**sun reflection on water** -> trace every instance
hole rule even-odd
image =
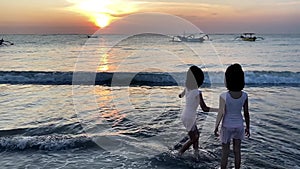
[[[100,118],[103,119],[104,119],[109,122],[112,122],[112,127],[118,125],[126,116],[125,114],[121,114],[119,110],[115,109],[113,103],[113,96],[112,92],[110,88],[105,89],[106,87],[99,87],[101,88],[96,87],[94,92],[97,97],[97,102],[101,112],[100,114]]]
[[[109,55],[110,54],[106,53],[101,56],[99,65],[97,69],[97,71],[104,72],[109,70],[108,61]]]

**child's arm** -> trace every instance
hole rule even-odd
[[[182,93],[179,94],[179,98],[180,98],[184,97],[185,93],[185,88],[182,92]]]
[[[200,101],[200,105],[201,109],[205,112],[218,112],[218,109],[216,108],[212,108],[207,106],[205,103],[201,92],[199,93]]]
[[[220,95],[219,104],[219,109],[215,125],[215,129],[214,132],[215,136],[219,136],[218,131],[219,125],[222,119],[225,112],[225,101]]]
[[[248,97],[245,101],[244,105],[243,106],[244,112],[244,116],[246,125],[245,134],[247,137],[250,137],[250,117],[248,107]]]

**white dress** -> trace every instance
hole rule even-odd
[[[191,131],[191,130],[196,124],[196,120],[197,110],[200,102],[200,98],[199,95],[201,92],[200,90],[196,89],[190,90],[186,88],[185,91],[185,95],[186,101],[185,106],[181,115],[181,119],[183,123],[183,124],[187,131]]]
[[[244,104],[248,97],[248,96],[246,92],[242,92],[242,96],[241,97],[236,99],[231,97],[232,96],[228,93],[230,92],[225,92],[221,94],[221,96],[225,101],[225,112],[223,120],[220,135],[221,133],[220,138],[222,143],[230,143],[231,138],[232,139],[238,139],[243,140],[244,138],[244,134],[243,117],[241,112]]]
[[[242,96],[241,97],[236,99],[231,97],[232,96],[228,93],[230,92],[226,92],[220,95],[225,101],[225,112],[223,121],[222,126],[229,128],[234,128],[243,127],[243,117],[241,113],[242,111],[243,106],[245,102],[248,97],[246,92],[242,92]]]

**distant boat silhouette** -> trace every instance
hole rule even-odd
[[[87,35],[88,38],[98,38],[98,36],[92,35]]]
[[[258,39],[264,40],[264,38],[262,37],[257,37],[256,38],[255,33],[244,33],[242,34],[238,37],[235,38],[235,40],[240,39],[244,41],[256,41]]]
[[[192,34],[185,36],[187,35],[183,35],[173,36],[173,37],[171,41],[174,42],[202,42],[206,40],[209,40],[209,36],[206,34],[201,33],[199,34]]]
[[[14,45],[14,43],[11,43],[13,42],[3,40],[3,37],[0,41],[0,46],[5,46]]]

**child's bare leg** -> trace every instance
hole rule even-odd
[[[193,144],[194,152],[194,156],[198,161],[199,159],[199,133],[197,132],[195,136],[196,138],[195,137],[195,142]]]
[[[199,149],[199,132],[197,126],[196,127],[194,135],[195,138],[194,139],[193,147],[195,151],[198,151]]]
[[[199,138],[198,136],[196,140],[193,144],[193,147],[195,151],[198,151],[199,149]]]
[[[230,147],[230,143],[222,143],[222,154],[221,165],[221,169],[226,169],[228,160],[229,153]]]
[[[240,152],[241,146],[241,140],[239,139],[233,139],[233,148],[235,159],[235,169],[239,169],[241,164],[241,150]]]
[[[193,144],[194,147],[194,145],[197,140],[196,134],[195,131],[190,131],[188,134],[190,138],[188,142],[186,142],[180,150],[179,153],[182,154]]]
[[[180,155],[182,155],[193,143],[191,139],[187,141],[182,147],[179,152]]]

